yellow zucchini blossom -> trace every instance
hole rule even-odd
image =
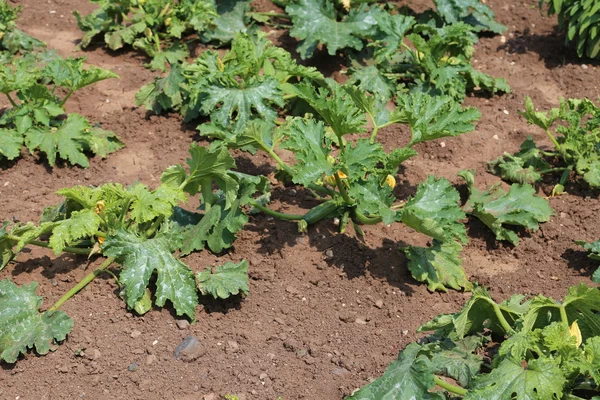
[[[576,338],[577,346],[578,348],[582,343],[582,337],[580,329],[577,323],[577,321],[574,321],[571,326],[570,325],[569,332],[570,336],[572,336]]]
[[[331,175],[326,177],[325,178],[325,182],[332,186],[335,186],[336,184],[335,175]],[[348,178],[346,174],[343,172],[338,170],[337,175],[340,179],[346,179]]]
[[[100,245],[102,245],[103,244],[105,239],[102,237],[97,237],[97,240]]]
[[[392,189],[395,188],[396,184],[396,180],[394,176],[389,174],[386,176],[385,183],[386,184],[392,188]]]
[[[341,0],[341,2],[343,6],[346,11],[349,11],[351,4],[351,0]]]
[[[100,214],[104,212],[105,206],[105,204],[103,200],[101,200],[96,203],[96,205],[95,210],[94,210],[96,214]]]

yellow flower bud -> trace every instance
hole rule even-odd
[[[102,245],[103,244],[105,239],[102,237],[98,237],[97,240],[100,245]]]
[[[330,185],[333,186],[337,185],[336,184],[336,182],[335,175],[331,175],[326,177],[325,178],[325,182]],[[347,179],[347,175],[343,172],[338,170],[337,175],[340,179]]]
[[[385,181],[385,183],[393,189],[396,185],[396,181],[395,177],[391,175],[387,175]]]
[[[217,66],[220,72],[224,72],[224,65],[221,59],[219,58],[217,58]]]
[[[170,26],[172,21],[172,18],[170,17],[168,18],[166,18],[165,22],[165,26]]]
[[[341,0],[341,2],[343,6],[346,11],[349,11],[351,3],[351,0]]]
[[[144,32],[146,37],[150,38],[151,37],[153,36],[152,30],[151,29],[147,27]]]
[[[582,337],[581,332],[577,323],[577,321],[574,321],[571,326],[570,325],[569,332],[570,336],[572,336],[576,338],[577,347],[579,347],[582,343]]]
[[[146,0],[139,0],[139,4],[142,5],[144,5],[146,2]]]
[[[104,212],[105,206],[105,204],[103,200],[99,200],[96,205],[95,210],[94,210],[96,214],[100,214]]]

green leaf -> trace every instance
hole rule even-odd
[[[44,75],[51,79],[57,86],[62,86],[68,88],[73,91],[75,91],[100,81],[112,78],[120,78],[117,74],[111,71],[100,68],[91,65],[88,69],[84,69],[83,64],[86,58],[73,58],[65,59],[58,57],[50,61],[46,66],[44,70]]]
[[[583,246],[585,250],[589,251],[588,257],[595,260],[600,260],[600,240],[590,243],[583,241],[575,241],[576,244]],[[592,281],[597,282],[595,283],[600,283],[600,268],[598,268],[592,276]]]
[[[155,191],[150,191],[147,186],[137,183],[128,190],[131,196],[131,207],[130,218],[139,223],[151,221],[160,216],[161,217],[169,218],[173,211],[173,207],[180,202],[185,202],[188,198],[181,189],[166,185],[161,185]]]
[[[208,267],[205,271],[197,273],[196,278],[198,288],[203,295],[211,295],[216,299],[224,299],[228,298],[232,295],[237,295],[241,293],[245,296],[249,293],[248,278],[248,263],[245,259],[238,263],[228,262],[221,266],[216,267],[213,274]]]
[[[563,388],[567,380],[554,360],[544,357],[529,360],[526,367],[507,359],[503,360],[491,373],[481,375],[475,380],[472,390],[465,396],[465,400],[503,400],[507,399],[524,400],[553,399],[561,399],[563,395]]]
[[[539,223],[548,221],[553,212],[547,200],[535,194],[535,189],[529,185],[513,184],[508,193],[501,189],[497,184],[484,191],[474,188],[472,172],[462,170],[458,175],[468,180],[470,191],[470,196],[464,210],[479,219],[495,233],[497,240],[507,240],[516,246],[520,240],[515,232],[508,229],[509,226],[521,226],[531,230],[539,229]]]
[[[363,47],[363,42],[361,38],[370,36],[374,33],[377,22],[375,18],[378,9],[374,8],[367,9],[365,3],[357,9],[352,8],[343,21],[338,21],[337,13],[332,2],[325,0],[293,0],[286,8],[287,14],[291,17],[293,26],[290,31],[290,35],[300,40],[298,51],[302,59],[311,58],[318,44],[326,45],[329,55],[335,55],[337,51],[349,47],[360,51]]]
[[[523,184],[527,183],[532,185],[541,179],[541,174],[537,171],[549,169],[550,165],[543,159],[542,151],[538,149],[532,138],[528,137],[522,144],[519,151],[513,155],[506,153],[499,158],[488,163],[491,172],[501,176],[506,181]]]
[[[461,210],[458,204],[460,196],[454,187],[446,179],[442,178],[437,179],[433,176],[429,176],[426,182],[419,184],[416,195],[408,201],[402,213],[402,222],[421,233],[428,235],[440,241],[451,241],[455,239],[467,243],[466,230],[463,224],[457,221],[466,217],[465,213]]]
[[[190,152],[191,158],[187,159],[187,163],[189,168],[189,173],[180,165],[168,167],[163,174],[161,178],[162,182],[172,186],[182,187],[185,192],[194,195],[200,192],[202,185],[212,191],[212,182],[215,181],[224,193],[226,201],[226,209],[230,207],[235,200],[239,186],[237,182],[233,177],[229,175],[228,170],[235,167],[235,163],[228,151],[224,148],[212,150],[200,146],[193,142],[190,147]]]
[[[447,286],[456,290],[470,290],[474,287],[468,280],[462,265],[462,261],[459,257],[462,247],[458,242],[439,242],[434,240],[433,246],[427,248],[410,246],[404,250],[409,260],[408,267],[412,275],[417,281],[426,282],[430,291],[437,291],[435,290],[447,291]]]
[[[261,81],[257,81],[243,88],[228,86],[217,84],[210,85],[206,90],[206,96],[202,103],[201,109],[204,114],[211,115],[212,120],[226,128],[231,126],[231,130],[238,131],[244,130],[248,121],[256,114],[262,119],[272,121],[276,119],[277,114],[271,107],[273,104],[283,108],[284,103],[282,95],[279,89],[279,82],[272,78],[268,77]]]
[[[286,139],[282,142],[282,146],[287,149],[293,151],[297,161],[293,167],[294,171],[293,181],[306,186],[319,180],[324,176],[328,176],[334,173],[333,165],[328,161],[327,157],[331,149],[329,140],[325,136],[325,128],[323,122],[317,122],[312,119],[307,119],[295,118],[288,122],[282,132]]]
[[[411,343],[401,352],[397,360],[391,363],[382,376],[350,396],[347,400],[382,400],[405,399],[440,400],[445,399],[444,395],[438,392],[429,392],[435,387],[433,368],[429,359],[426,356],[419,354],[422,347],[415,343]]]
[[[541,328],[555,321],[562,321],[561,312],[561,308],[565,312],[567,319],[566,323],[570,325],[575,321],[577,321],[584,341],[593,336],[600,336],[600,325],[598,315],[600,311],[600,291],[596,288],[590,288],[582,283],[577,286],[570,287],[567,295],[561,304],[551,299],[539,295],[531,301],[529,312],[523,317],[523,331],[529,331],[537,328]]]
[[[350,185],[348,192],[350,197],[357,201],[356,208],[357,211],[368,217],[381,217],[383,224],[390,225],[397,219],[397,212],[390,207],[395,199],[393,195],[393,188],[384,182],[380,182],[380,178],[372,174],[365,180],[357,181]]]
[[[469,335],[481,332],[486,328],[497,334],[507,334],[507,327],[505,327],[496,311],[496,308],[511,328],[521,318],[523,311],[527,306],[522,304],[504,303],[497,305],[489,295],[485,289],[480,287],[474,287],[471,298],[460,312],[453,315],[452,320],[458,338],[463,338]]]
[[[476,353],[482,344],[482,339],[477,336],[468,336],[463,339],[454,341],[449,339],[442,340],[433,344],[435,350],[431,358],[432,366],[435,374],[451,377],[457,381],[463,387],[468,387],[473,379],[478,375],[483,362],[483,357]]]
[[[47,311],[42,314],[38,311],[42,303],[42,297],[35,294],[37,283],[35,282],[19,287],[7,278],[0,282],[0,358],[9,363],[15,363],[21,353],[26,353],[28,348],[34,348],[40,354],[47,354],[55,342],[64,340],[73,327],[73,321],[63,311]]]
[[[82,116],[78,114],[70,114],[63,124],[57,128],[52,128],[48,130],[44,130],[38,127],[33,127],[25,133],[25,142],[27,147],[32,154],[37,148],[46,154],[49,164],[54,167],[56,163],[57,154],[63,159],[83,167],[88,167],[89,163],[87,157],[83,152],[87,141],[86,129],[89,130],[89,122]]]
[[[171,301],[178,315],[187,315],[190,319],[195,320],[195,308],[198,302],[193,273],[185,264],[173,256],[172,251],[180,246],[180,238],[170,234],[160,233],[150,240],[123,230],[118,230],[115,234],[107,237],[103,245],[103,255],[110,257],[116,257],[118,262],[124,267],[119,278],[121,283],[126,286],[126,297],[127,305],[131,308],[135,307],[137,301],[143,298],[147,286],[153,271],[157,273],[155,305],[163,307],[167,299]]]
[[[238,33],[248,31],[246,25],[248,21],[246,15],[249,11],[250,5],[250,1],[230,0],[214,0],[216,8],[217,16],[213,21],[214,27],[205,31],[201,36],[203,42],[217,42],[220,44],[225,44],[233,40],[234,36]]]
[[[15,130],[10,129],[6,129],[0,128],[0,158],[4,157],[8,159],[8,160],[12,160],[20,156],[21,149],[23,145],[23,139],[22,135]]]
[[[508,28],[494,20],[494,14],[489,7],[478,0],[435,0],[436,9],[439,15],[444,19],[447,24],[452,24],[460,21],[468,24],[472,26],[475,31],[490,31],[497,34],[501,34]]]
[[[149,65],[152,71],[159,70],[164,72],[167,70],[167,66],[176,65],[184,62],[189,55],[189,51],[186,46],[180,43],[176,42],[167,49],[160,51],[153,55],[152,60]]]
[[[124,143],[120,141],[118,137],[114,133],[114,132],[96,128],[92,128],[86,136],[87,143],[86,144],[86,149],[98,156],[105,158],[109,154],[118,150],[124,147]]]
[[[176,64],[171,67],[169,74],[164,78],[156,78],[154,82],[144,85],[135,95],[135,101],[137,106],[143,105],[148,109],[158,114],[164,111],[173,109],[177,109],[182,105],[183,101],[181,85],[185,82],[185,78],[182,73],[182,67]]]
[[[55,254],[59,255],[65,247],[80,239],[92,237],[99,229],[102,220],[93,210],[85,209],[86,210],[76,211],[71,214],[70,218],[59,222],[53,229],[49,242]]]
[[[424,93],[413,93],[411,94],[399,94],[397,98],[397,104],[403,115],[408,121],[411,128],[412,136],[411,145],[425,141],[448,136],[455,136],[471,131],[475,128],[473,123],[481,117],[481,113],[475,108],[470,107],[462,108],[460,104],[445,96],[437,96],[433,97]]]

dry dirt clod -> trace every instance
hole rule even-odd
[[[185,362],[191,362],[197,359],[206,354],[206,350],[197,339],[193,336],[187,336],[176,348],[174,352],[174,358],[179,359]]]
[[[136,338],[140,336],[141,336],[142,333],[139,330],[135,330],[130,334],[131,338]]]
[[[154,363],[158,360],[156,356],[153,354],[151,354],[147,356],[146,361],[146,365],[150,365]]]
[[[383,300],[380,299],[375,302],[375,307],[379,308],[379,309],[383,308]]]
[[[203,400],[217,400],[218,398],[216,394],[214,393],[210,393],[203,396]]]

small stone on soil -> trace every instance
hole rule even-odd
[[[366,325],[367,323],[367,322],[364,318],[358,317],[360,318],[356,318],[354,322],[357,324],[362,325]]]
[[[136,371],[138,367],[138,363],[136,362],[134,362],[129,365],[128,369],[130,372],[134,372]]]
[[[187,320],[183,319],[181,320],[177,320],[176,323],[177,327],[181,330],[183,330],[187,329],[190,325],[190,324]]]
[[[131,338],[136,338],[140,336],[141,336],[142,333],[138,330],[134,330],[131,334]]]
[[[215,393],[211,393],[203,396],[203,400],[217,400],[218,398],[216,394]]]
[[[146,365],[150,365],[157,361],[158,360],[156,356],[153,354],[151,354],[147,356],[146,361]]]
[[[334,255],[333,250],[329,249],[325,252],[326,257],[330,259],[334,257]]]
[[[351,372],[344,368],[336,368],[332,370],[331,373],[338,376],[344,376],[350,374],[350,373]]]
[[[383,308],[383,300],[380,299],[375,302],[375,307],[379,308],[379,309]]]
[[[234,353],[239,351],[239,344],[235,341],[228,341],[227,344],[228,342],[226,349],[227,353]]]
[[[181,360],[186,362],[190,362],[195,360],[206,354],[206,350],[202,346],[200,342],[193,336],[188,336],[178,345],[174,352],[174,357]]]

